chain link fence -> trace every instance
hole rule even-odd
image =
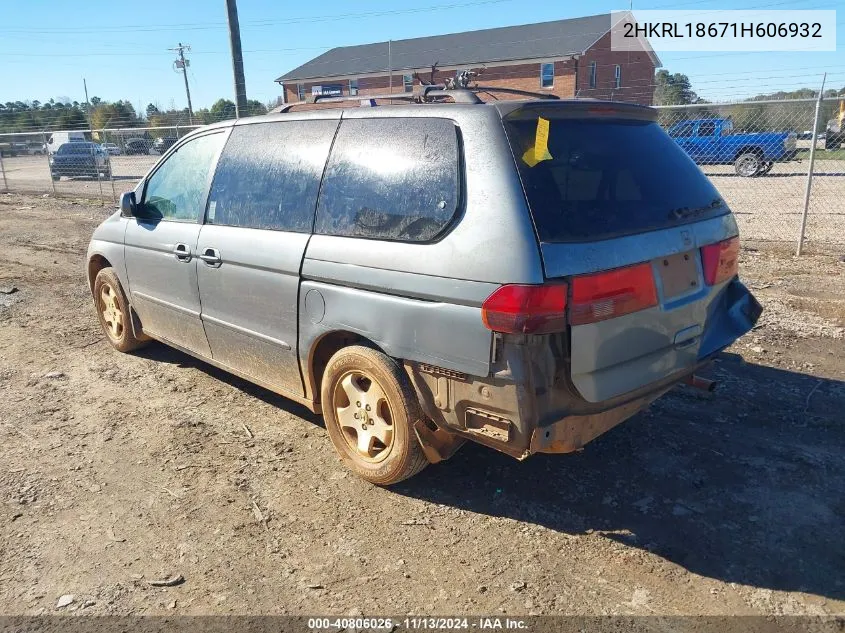
[[[660,124],[702,169],[734,212],[744,238],[763,241],[845,244],[845,148],[842,143],[841,122],[841,98],[747,102],[658,107]]]
[[[778,101],[762,101],[658,107],[659,122],[701,168],[734,211],[744,239],[798,243],[802,232],[808,243],[845,244],[845,148],[842,143],[841,118],[844,106],[839,98]],[[123,191],[131,189],[171,145],[198,126],[112,128],[0,134],[0,190],[98,198],[106,202],[115,202]],[[78,156],[63,156],[75,140],[86,140],[96,144],[96,151]]]
[[[0,185],[5,191],[53,194],[59,196],[75,196],[100,199],[106,202],[115,202],[123,191],[130,190],[156,163],[160,156],[179,139],[200,126],[172,126],[164,127],[86,129],[46,132],[33,132],[0,134]]]

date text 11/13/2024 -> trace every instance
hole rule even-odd
[[[500,630],[527,630],[528,626],[527,621],[517,618],[485,617],[468,618],[464,617],[411,617],[397,618],[358,617],[354,618],[309,618],[307,625],[309,630],[317,631],[329,629],[336,630],[353,629],[385,630],[390,631],[403,629],[408,630],[487,630],[491,631]]]

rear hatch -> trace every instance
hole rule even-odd
[[[721,197],[700,170],[657,124],[655,110],[629,104],[571,103],[529,103],[502,114],[526,195],[540,244],[546,278],[552,283],[566,283],[570,344],[569,372],[572,382],[585,401],[600,402],[637,390],[676,374],[692,371],[703,358],[726,346],[752,326],[760,309],[735,277],[739,246],[735,221]]]

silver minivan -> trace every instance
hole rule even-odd
[[[114,348],[127,353],[153,338],[322,412],[330,439],[345,465],[364,479],[382,485],[398,482],[453,454],[467,438],[521,459],[535,453],[570,453],[644,408],[675,385],[693,379],[695,372],[754,325],[762,309],[737,277],[738,231],[733,215],[707,178],[658,125],[653,108],[593,101],[515,100],[472,104],[445,103],[316,110],[275,114],[207,126],[179,140],[94,233],[87,255],[87,277],[102,327]]]

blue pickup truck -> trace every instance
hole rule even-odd
[[[733,164],[737,175],[745,177],[752,177],[767,173],[775,163],[794,159],[796,155],[796,134],[792,132],[778,132],[746,133],[734,131],[733,122],[729,119],[709,119],[684,120],[668,128],[667,132],[688,154],[698,164]]]

